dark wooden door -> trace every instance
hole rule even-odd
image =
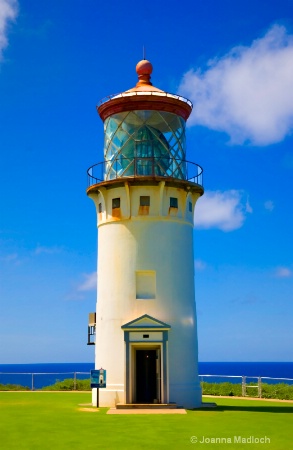
[[[152,403],[157,398],[156,385],[156,350],[136,350],[136,403]]]

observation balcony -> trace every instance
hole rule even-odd
[[[87,170],[88,178],[88,188],[100,183],[113,180],[129,178],[166,178],[181,181],[190,182],[203,187],[203,171],[202,167],[192,162],[184,160],[165,157],[136,157],[130,158],[120,157],[116,159],[103,161],[92,166]]]

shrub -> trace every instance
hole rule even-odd
[[[272,398],[288,400],[292,400],[293,398],[293,385],[289,385],[284,383],[280,383],[276,384],[262,384],[262,398]]]
[[[77,379],[74,386],[74,379],[66,379],[62,381],[57,380],[55,384],[48,386],[42,388],[41,390],[50,391],[69,391],[73,390],[84,391],[88,391],[91,389],[90,386],[90,379],[81,380]]]
[[[41,388],[41,390],[48,391],[70,391],[74,390],[81,391],[87,391],[91,390],[90,385],[90,379],[86,379],[82,380],[76,379],[75,383],[73,379],[66,379],[62,381],[57,380],[55,384]],[[0,384],[0,391],[28,391],[32,389],[28,386],[24,386],[17,384]],[[34,390],[38,390],[37,388]]]
[[[0,384],[0,391],[26,391],[30,390],[30,388],[26,386],[10,384]]]
[[[201,383],[203,394],[208,395],[229,396],[241,396],[242,394],[242,389],[241,384],[235,384],[227,382],[219,383],[215,383],[203,382]]]
[[[202,382],[201,385],[203,394],[206,395],[229,396],[242,396],[242,388],[241,384],[235,384],[227,382],[221,383],[216,383]],[[285,384],[286,383],[270,384],[262,383],[261,386],[262,393],[261,396],[263,398],[293,400],[293,385]],[[253,397],[258,397],[258,388],[246,390],[248,396]],[[246,386],[255,386],[255,383],[250,383]]]

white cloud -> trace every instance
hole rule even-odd
[[[41,246],[38,245],[35,250],[34,252],[36,255],[45,254],[53,254],[60,253],[62,250],[62,248],[55,246],[51,247]]]
[[[83,281],[77,288],[78,291],[85,291],[96,290],[97,286],[97,272],[93,272],[93,273],[83,275],[84,279]]]
[[[18,13],[18,4],[17,0],[0,0],[0,60],[2,59],[2,55],[3,51],[7,46],[8,45],[7,32],[7,27],[9,22],[15,20]]]
[[[14,262],[18,262],[19,260],[18,254],[16,253],[12,253],[5,256],[1,256],[0,258],[0,261],[9,262],[7,263]]]
[[[264,205],[265,209],[271,212],[271,210],[272,212],[275,206],[273,202],[274,201],[269,200],[265,202]]]
[[[199,199],[195,209],[195,226],[198,228],[202,228],[206,229],[211,228],[217,228],[225,232],[234,230],[240,228],[243,224],[247,214],[253,211],[244,196],[242,191],[233,190],[223,191],[224,192],[216,191],[206,191],[203,197]]]
[[[249,202],[248,198],[247,198],[245,206],[245,209],[247,213],[252,213],[253,211],[253,210]]]
[[[261,146],[271,144],[282,141],[293,130],[293,36],[288,34],[285,27],[278,25],[274,25],[265,36],[252,42],[250,47],[236,47],[220,59],[209,60],[208,67],[205,71],[200,68],[188,71],[183,77],[179,88],[179,92],[192,100],[194,107],[188,125],[202,125],[215,130],[227,133],[230,137],[232,143],[241,144],[247,142]]]
[[[278,267],[275,271],[275,276],[278,278],[289,278],[293,276],[293,274],[292,270],[287,267]]]

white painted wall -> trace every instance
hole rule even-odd
[[[102,367],[107,370],[107,389],[100,389],[100,406],[112,406],[125,400],[124,384],[125,371],[124,336],[121,326],[145,313],[170,325],[168,349],[169,357],[169,401],[189,408],[201,406],[201,391],[198,378],[198,359],[196,317],[194,282],[193,231],[193,212],[188,211],[188,203],[191,199],[194,206],[200,193],[189,192],[183,187],[167,187],[162,183],[154,186],[129,185],[108,189],[103,187],[100,192],[92,190],[89,194],[97,206],[102,203],[102,213],[98,214],[98,283],[96,337],[96,369]],[[156,298],[146,300],[136,299],[136,271],[145,271],[156,272]],[[139,216],[139,195],[150,195],[151,201],[149,215]],[[112,217],[112,198],[120,197],[121,201],[120,217]],[[179,198],[178,212],[169,208],[170,196]]]

